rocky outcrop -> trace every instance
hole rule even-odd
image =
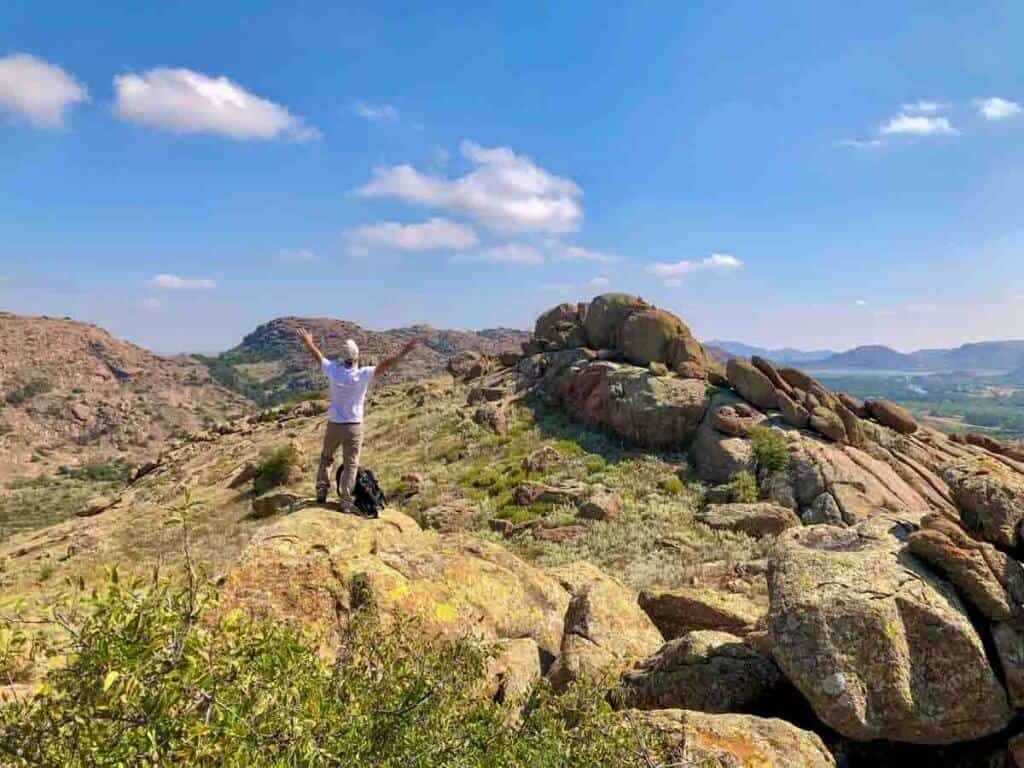
[[[709,401],[706,384],[698,380],[654,376],[646,369],[606,361],[590,360],[579,354],[562,352],[556,355],[549,364],[542,383],[543,390],[550,399],[566,408],[574,417],[585,424],[610,430],[634,444],[650,448],[683,447],[691,441],[705,413]]]
[[[729,360],[726,371],[726,376],[733,389],[743,398],[758,408],[765,409],[775,409],[778,405],[777,391],[775,386],[765,374],[748,361],[742,358],[734,357]]]
[[[573,593],[566,613],[560,654],[548,674],[555,691],[563,690],[574,681],[584,677],[596,678],[609,671],[616,672],[656,651],[663,643],[662,635],[637,603],[636,595],[589,563],[579,563],[548,571]]]
[[[693,766],[713,766],[727,768],[835,768],[835,760],[817,735],[798,728],[785,721],[738,714],[712,714],[687,710],[670,709],[647,711],[628,711],[623,715],[631,722],[641,724],[655,732],[655,743],[665,744],[663,753],[657,755],[664,765]]]
[[[909,412],[905,409],[888,400],[869,400],[864,403],[865,410],[881,424],[903,434],[911,434],[917,431],[918,425]]]
[[[907,539],[910,551],[946,577],[956,586],[960,594],[968,600],[988,619],[994,622],[1005,622],[1024,617],[1024,566],[988,543],[979,541],[970,536],[954,521],[940,515],[928,515],[922,522],[920,530],[912,532]]]
[[[649,308],[649,305],[640,298],[624,294],[603,294],[592,300],[587,307],[583,324],[588,345],[595,349],[621,349],[621,331],[627,319],[633,312]]]
[[[668,642],[655,654],[622,675],[624,705],[639,709],[690,709],[713,713],[743,712],[767,698],[782,681],[781,675],[773,662],[734,635],[715,631],[697,631]]]
[[[740,636],[746,636],[753,632],[765,613],[763,608],[742,595],[720,590],[698,587],[681,587],[670,590],[653,591],[640,591],[639,604],[666,638],[670,640],[684,636],[689,633],[707,630],[724,632]]]
[[[882,516],[851,529],[823,525],[797,529],[785,533],[768,572],[770,602],[769,628],[773,657],[789,680],[798,687],[824,723],[854,740],[882,739],[923,744],[948,744],[986,736],[1005,727],[1011,716],[1006,694],[988,663],[982,642],[954,591],[903,548],[907,529],[895,519]]]
[[[384,617],[400,613],[419,617],[426,630],[451,638],[469,633],[490,640],[531,637],[544,652],[555,656],[560,650],[569,594],[556,580],[497,545],[466,536],[447,536],[421,530],[411,518],[386,508],[377,520],[368,520],[320,508],[307,508],[288,515],[259,530],[247,548],[239,564],[224,577],[215,617],[237,608],[251,615],[307,628],[320,636],[330,648],[333,628],[361,602],[371,600]]]
[[[1024,475],[1011,469],[1001,462],[988,457],[976,457],[953,462],[945,468],[941,476],[947,482],[960,509],[962,520],[968,528],[983,539],[999,546],[1011,549],[1017,548],[1021,540],[1020,529],[1024,513]]]
[[[801,525],[801,520],[791,510],[774,503],[765,502],[761,503],[737,503],[710,505],[696,514],[695,519],[699,522],[717,530],[725,530],[745,534],[754,538],[777,535],[787,529]]]

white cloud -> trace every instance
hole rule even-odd
[[[862,307],[867,305],[868,304],[867,300],[859,299],[855,301],[855,304]]]
[[[885,145],[885,141],[878,139],[867,139],[863,140],[859,139],[846,139],[838,142],[839,146],[855,149],[872,149],[879,148]]]
[[[306,141],[321,138],[320,132],[279,104],[257,97],[225,77],[211,77],[191,70],[158,68],[139,74],[127,74],[114,77],[115,98],[114,111],[122,118],[132,122],[185,134],[207,133],[224,136],[237,140],[269,140],[284,139]]]
[[[408,164],[376,168],[371,180],[355,192],[362,197],[390,197],[425,206],[462,212],[499,231],[523,231],[561,233],[576,230],[583,215],[579,202],[582,191],[572,180],[551,173],[506,147],[485,148],[469,140],[461,143],[461,153],[474,167],[466,175],[453,179],[422,173]]]
[[[309,263],[319,261],[321,257],[316,252],[306,249],[296,249],[294,250],[283,250],[278,252],[275,257],[279,261],[287,263]]]
[[[212,289],[216,287],[216,283],[213,279],[199,278],[184,278],[171,274],[158,274],[152,278],[150,282],[152,286],[160,289],[175,290],[201,290]]]
[[[32,125],[57,129],[65,124],[67,113],[73,105],[86,101],[89,97],[86,88],[61,68],[29,54],[20,53],[0,57],[0,112],[6,112],[25,119]]]
[[[1006,119],[1021,114],[1024,110],[1024,106],[1018,103],[998,97],[989,98],[977,100],[975,104],[979,111],[986,120],[995,121]]]
[[[920,136],[939,135],[954,135],[959,132],[953,127],[948,118],[942,117],[928,117],[920,115],[909,115],[905,113],[899,113],[880,126],[879,132],[884,135],[916,135]]]
[[[548,240],[547,245],[555,259],[563,261],[589,261],[601,263],[609,263],[617,261],[619,257],[614,254],[588,249],[580,246],[565,244],[555,240]]]
[[[597,276],[588,281],[587,286],[588,288],[596,290],[602,290],[607,288],[610,284],[609,278],[602,276]]]
[[[137,300],[135,304],[137,308],[150,311],[158,309],[161,307],[161,303],[159,299],[155,297],[146,297]]]
[[[460,261],[477,261],[535,266],[544,263],[544,257],[538,249],[530,245],[521,243],[509,243],[501,245],[494,246],[475,253],[456,257]]]
[[[395,222],[382,222],[350,230],[344,234],[350,253],[361,256],[366,255],[373,246],[389,249],[408,251],[430,251],[444,249],[463,250],[477,245],[478,239],[474,230],[470,227],[439,217],[433,217],[422,223],[416,224],[403,224]]]
[[[683,277],[696,272],[707,271],[729,272],[742,268],[742,262],[732,255],[715,253],[699,261],[683,260],[671,263],[663,262],[656,262],[648,265],[645,270],[650,274],[664,278],[664,284],[669,287],[680,287],[683,283]]]
[[[948,103],[927,100],[919,100],[915,102],[903,103],[900,108],[905,112],[932,114],[938,112],[948,109],[949,105]]]
[[[399,120],[399,115],[397,109],[393,106],[389,104],[384,104],[376,105],[363,102],[357,102],[354,107],[355,113],[360,117],[372,122],[380,122],[397,123]]]

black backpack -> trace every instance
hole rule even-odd
[[[378,518],[379,510],[387,505],[387,498],[379,486],[376,478],[371,470],[360,467],[357,471],[355,486],[353,492],[353,503],[363,516],[369,518]],[[336,484],[338,495],[342,497],[342,477],[344,469],[343,465],[336,470]]]

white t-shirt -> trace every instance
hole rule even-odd
[[[371,366],[350,368],[325,358],[320,366],[330,381],[330,406],[327,417],[330,422],[345,424],[363,422],[364,399],[368,390],[374,379],[375,367]]]

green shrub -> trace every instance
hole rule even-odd
[[[446,644],[427,640],[414,622],[400,621],[384,630],[368,608],[355,613],[342,632],[334,664],[324,663],[304,636],[280,623],[254,623],[236,611],[214,622],[200,618],[212,594],[162,582],[122,584],[114,572],[104,589],[89,598],[85,620],[69,622],[78,612],[62,613],[67,634],[60,648],[50,645],[50,653],[66,655],[67,663],[50,671],[38,695],[0,706],[0,764],[11,766],[224,766],[228,768],[286,766],[461,768],[614,766],[654,766],[655,760],[636,744],[652,744],[651,736],[625,724],[609,709],[603,689],[581,685],[556,698],[542,684],[531,691],[520,722],[511,722],[505,709],[482,694],[488,652],[469,639]],[[0,655],[25,648],[5,635]],[[0,658],[0,670],[10,659]]]
[[[787,442],[783,434],[779,430],[756,426],[749,429],[748,433],[752,444],[753,452],[758,472],[766,476],[786,469],[789,464],[789,450]]]
[[[6,403],[13,405],[20,405],[27,402],[36,396],[48,392],[52,390],[52,384],[49,380],[43,379],[35,379],[10,392],[4,398]]]
[[[757,483],[752,473],[747,470],[741,470],[733,475],[728,484],[730,492],[731,500],[736,503],[753,503],[758,501],[759,497],[759,492]]]
[[[91,462],[75,467],[63,465],[57,470],[57,474],[76,480],[100,482],[110,482],[127,483],[131,478],[133,468],[128,462],[121,458],[116,458],[106,462]]]
[[[659,481],[659,488],[665,493],[672,495],[677,495],[682,494],[685,490],[685,485],[679,477],[672,475],[673,476],[666,477]]]
[[[600,455],[595,455],[587,456],[585,463],[585,467],[588,475],[594,475],[604,472],[607,467],[607,461]]]
[[[258,456],[255,476],[253,482],[254,489],[260,493],[287,483],[299,460],[298,449],[291,443],[271,448],[263,449]]]

